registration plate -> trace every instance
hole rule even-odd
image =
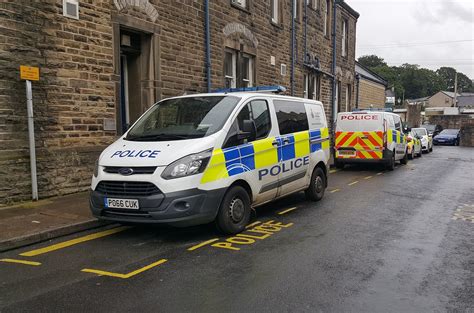
[[[344,156],[355,156],[355,151],[351,150],[340,150],[338,151],[339,155]]]
[[[125,199],[109,198],[105,198],[105,206],[106,208],[127,209],[134,209],[138,210],[139,208],[139,201],[136,199]]]

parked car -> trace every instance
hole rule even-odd
[[[419,127],[421,128],[412,128],[412,132],[416,135],[420,137],[422,146],[422,150],[427,153],[431,152],[433,149],[433,140],[432,136],[429,135],[427,129],[423,127]]]
[[[433,137],[440,133],[443,129],[444,128],[440,125],[430,124],[426,124],[421,126],[419,126],[426,129],[429,135]]]
[[[407,148],[408,158],[412,160],[415,156],[417,157],[421,157],[422,155],[422,149],[421,140],[419,136],[410,131],[407,135]]]
[[[435,145],[444,144],[449,144],[458,146],[460,142],[460,129],[444,129],[437,135],[433,138],[433,142]]]

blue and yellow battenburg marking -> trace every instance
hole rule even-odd
[[[388,132],[388,143],[394,142],[399,144],[400,143],[406,143],[406,137],[402,132],[395,130],[389,129]]]
[[[305,131],[277,137],[272,137],[230,148],[214,150],[208,166],[201,179],[201,183],[207,183],[257,169],[263,168],[277,164],[281,161],[285,161],[306,156],[322,149],[329,150],[330,145],[328,127],[315,130]],[[278,143],[276,150],[273,144],[274,140]]]

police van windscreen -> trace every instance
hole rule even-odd
[[[339,131],[349,131],[353,132],[358,131],[383,131],[383,114],[361,113],[355,114],[340,114],[337,119],[336,130]]]
[[[146,112],[130,130],[124,140],[139,141],[157,141],[180,140],[196,138],[201,138],[213,134],[221,129],[241,98],[233,96],[196,96],[170,99],[164,100],[158,103],[150,110]]]

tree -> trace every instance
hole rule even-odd
[[[438,76],[442,79],[446,86],[447,91],[454,91],[454,86],[456,71],[453,67],[442,67],[435,71]],[[459,72],[457,73],[458,79],[458,92],[474,92],[474,88],[472,80],[468,78],[465,74]]]
[[[362,56],[358,58],[358,62],[364,66],[370,69],[381,66],[387,66],[387,64],[384,60],[384,59],[379,57],[375,55],[365,55],[367,56]]]

